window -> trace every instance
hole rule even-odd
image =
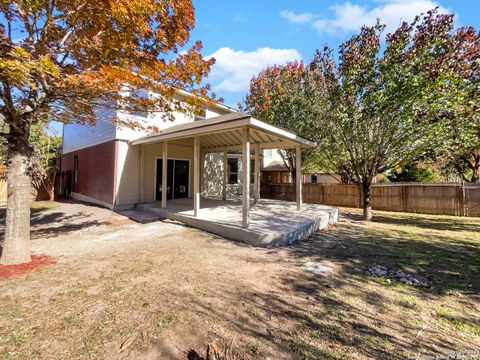
[[[287,173],[283,173],[282,176],[282,183],[289,184],[287,183],[291,183],[293,182],[292,179],[291,174]]]
[[[317,175],[315,174],[311,174],[311,183],[316,184],[317,182]]]
[[[238,170],[239,166],[238,165],[239,159],[237,158],[228,158],[227,163],[228,184],[237,184],[238,182]]]
[[[78,165],[79,167],[78,157],[76,154],[74,157],[74,164],[73,173],[74,183],[78,183]]]
[[[251,159],[250,162],[250,183],[252,184],[254,183],[255,175],[254,171],[255,167],[254,168],[255,164],[255,160],[253,159]]]
[[[270,158],[273,157],[273,153],[272,149],[267,149],[263,150],[263,156],[266,157]]]

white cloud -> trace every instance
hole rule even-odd
[[[338,33],[357,31],[364,25],[374,25],[378,17],[387,27],[386,32],[392,32],[404,21],[411,22],[415,16],[428,11],[438,6],[441,13],[449,13],[452,11],[441,6],[440,3],[434,0],[378,0],[376,7],[371,7],[350,2],[338,3],[329,8],[332,12],[332,17],[319,16],[309,13],[296,14],[286,10],[282,11],[281,16],[291,22],[302,23],[308,23],[320,33],[327,33],[331,35]]]
[[[290,61],[301,60],[301,54],[295,49],[277,49],[266,47],[250,51],[235,50],[228,47],[224,47],[219,49],[214,53],[205,58],[214,57],[216,61],[209,76],[208,81],[214,84],[213,89],[218,92],[248,92],[250,79],[257,74],[268,65],[279,65],[284,64]]]
[[[439,12],[450,12],[441,6],[437,2],[430,0],[390,0],[382,2],[379,6],[370,9],[365,6],[358,5],[348,2],[341,4],[337,4],[332,7],[334,14],[333,18],[329,19],[321,19],[314,22],[313,26],[321,32],[333,33],[337,31],[353,31],[357,30],[363,25],[373,25],[378,17],[387,27],[385,31],[389,32],[393,31],[404,21],[411,22],[415,16],[439,6]]]
[[[234,23],[235,22],[243,23],[247,21],[247,16],[246,14],[242,12],[237,12],[239,13],[236,13],[233,19]]]
[[[308,12],[298,13],[298,14],[288,10],[283,10],[280,12],[280,16],[285,19],[292,23],[297,24],[302,24],[311,22],[313,20],[318,17],[318,15]]]

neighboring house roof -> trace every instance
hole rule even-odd
[[[284,161],[280,161],[274,160],[276,161],[272,161],[269,165],[262,168],[262,171],[289,171],[288,169],[283,162]]]
[[[227,147],[231,148],[241,145],[243,139],[242,128],[251,128],[250,141],[255,144],[266,144],[261,148],[290,147],[300,145],[303,147],[310,147],[315,146],[315,143],[305,139],[290,132],[271,125],[254,118],[247,114],[238,112],[228,114],[203,120],[171,126],[163,130],[158,134],[144,137],[130,142],[133,145],[144,144],[186,138],[190,138],[196,136],[202,136],[201,140],[202,148],[207,148],[213,152],[217,148],[219,152],[223,148]]]

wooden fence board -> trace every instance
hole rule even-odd
[[[3,207],[7,205],[8,192],[7,191],[7,177],[6,172],[0,172],[0,207]],[[47,191],[43,185],[38,190],[32,186],[31,191],[31,200],[34,201],[49,200],[49,195]]]
[[[378,210],[411,212],[416,213],[454,215],[459,216],[480,216],[480,184],[461,184],[457,183],[435,184],[405,183],[401,184],[376,184],[372,186],[372,208]],[[362,202],[359,186],[354,184],[303,184],[303,202],[348,207],[362,207]],[[261,186],[262,197],[266,198],[291,201],[295,201],[295,184],[270,184]]]
[[[467,185],[464,187],[465,191],[465,207],[466,211],[465,212],[470,216],[480,216],[480,184],[476,184],[478,185]]]

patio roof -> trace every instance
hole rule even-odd
[[[240,148],[243,140],[242,130],[246,128],[250,128],[250,140],[252,144],[258,144],[260,148],[287,148],[299,145],[303,147],[310,147],[315,146],[315,143],[305,139],[290,132],[271,125],[240,112],[237,112],[208,119],[172,126],[162,131],[158,134],[145,137],[132,141],[132,145],[146,144],[201,136],[201,148],[208,151],[221,151],[228,147],[229,149]]]
[[[162,143],[162,159],[163,157],[161,188],[162,195],[168,193],[167,164],[169,144],[179,140],[185,143],[193,142],[193,216],[197,218],[200,210],[200,181],[201,153],[223,152],[223,194],[226,194],[226,189],[228,173],[227,156],[228,151],[241,150],[243,167],[242,184],[242,226],[247,229],[249,225],[250,194],[251,154],[252,146],[254,153],[254,170],[253,191],[254,203],[257,203],[259,197],[260,149],[287,148],[295,148],[296,174],[296,194],[297,210],[301,211],[302,197],[301,148],[316,146],[312,142],[287,131],[258,120],[246,114],[236,112],[208,119],[204,119],[188,123],[176,125],[165,129],[158,134],[145,137],[130,142],[131,145],[140,145]],[[167,196],[162,196],[161,205],[163,209],[167,208]],[[140,158],[143,159],[143,147],[140,146]]]

